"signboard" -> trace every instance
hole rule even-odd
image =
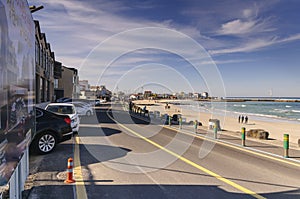
[[[0,185],[6,185],[23,155],[26,148],[30,142],[31,138],[31,132],[34,132],[34,119],[35,67],[35,32],[34,23],[26,0],[0,0]]]

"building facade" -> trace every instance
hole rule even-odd
[[[80,88],[79,81],[78,70],[74,68],[69,68],[65,66],[62,66],[61,72],[62,70],[61,76],[62,77],[57,80],[57,86],[56,90],[59,91],[63,92],[63,97],[71,98],[75,99],[79,99],[80,97]],[[60,98],[58,95],[57,98]]]
[[[63,78],[62,77],[62,63],[57,61],[55,61],[54,68],[54,96],[55,100],[61,98],[65,97],[64,96],[64,91],[63,87],[59,87],[59,79]]]
[[[45,33],[42,33],[40,28],[39,21],[34,20],[35,26],[35,39],[36,37],[35,46],[35,53],[36,75],[36,90],[35,94],[36,102],[37,104],[45,102],[53,101],[54,99],[54,69],[55,57],[54,52],[51,51],[51,48],[49,43],[47,43],[46,37]]]

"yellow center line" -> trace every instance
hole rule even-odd
[[[211,171],[210,170],[203,167],[190,160],[183,157],[168,149],[145,137],[134,131],[119,123],[113,118],[108,114],[107,115],[119,125],[128,131],[144,140],[162,150],[174,156],[184,162],[206,173],[227,184],[241,191],[258,199],[264,199],[266,198],[238,184],[219,175],[218,174]]]
[[[78,136],[76,135],[73,137],[75,138],[74,155],[74,176],[76,181],[75,183],[76,187],[76,191],[77,197],[75,198],[82,199],[87,199],[87,195],[85,185],[83,178],[82,173],[80,157],[80,151],[79,146],[80,140]]]

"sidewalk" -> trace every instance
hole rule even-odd
[[[300,149],[297,144],[289,142],[289,158],[284,158],[283,155],[284,155],[283,142],[279,140],[274,139],[262,140],[250,137],[246,137],[246,146],[242,146],[241,134],[240,132],[224,131],[218,131],[217,139],[214,139],[214,134],[212,130],[208,130],[208,127],[204,126],[198,126],[196,135],[193,125],[186,124],[182,125],[182,129],[179,129],[179,125],[162,125],[163,120],[156,118],[151,117],[151,118],[144,117],[138,114],[133,113],[132,116],[137,117],[144,120],[148,120],[151,119],[151,122],[154,124],[160,125],[175,131],[189,134],[214,141],[222,143],[229,144],[234,146],[264,154],[273,156],[277,158],[281,158],[288,161],[289,160],[300,164]]]
[[[214,139],[214,135],[213,131],[209,130],[205,127],[198,127],[196,135],[193,126],[189,125],[183,125],[182,129],[179,129],[179,125],[172,125],[170,126],[166,125],[167,128],[171,128],[176,131],[181,132],[187,133],[204,138],[207,138],[212,141],[215,141],[232,145],[242,148],[261,153],[269,155],[286,160],[290,160],[299,163],[300,167],[300,149],[296,144],[290,143],[289,152],[289,158],[284,158],[283,155],[284,155],[283,142],[276,140],[272,139],[264,140],[255,139],[255,138],[246,137],[246,146],[242,146],[242,141],[240,132],[222,131],[218,131],[217,139]]]

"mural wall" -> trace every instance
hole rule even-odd
[[[0,114],[0,186],[6,184],[9,180],[31,139],[31,132],[34,132],[34,90],[35,66],[34,61],[35,49],[35,36],[34,23],[26,0],[0,0]]]

